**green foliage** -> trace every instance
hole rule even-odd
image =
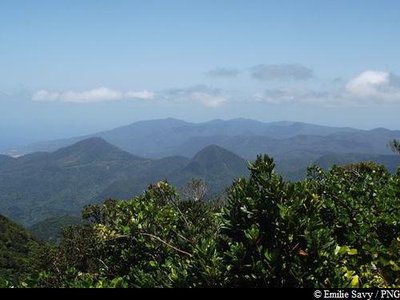
[[[55,253],[53,265],[49,271],[43,274],[38,284],[44,286],[60,286],[64,287],[93,286],[111,287],[117,285],[135,287],[182,287],[190,284],[194,286],[204,285],[202,278],[207,274],[214,275],[208,264],[210,247],[215,247],[215,237],[217,230],[215,213],[209,205],[201,202],[189,201],[181,201],[174,188],[165,182],[160,182],[149,187],[145,194],[130,201],[107,201],[102,205],[93,205],[86,207],[83,213],[83,217],[92,223],[67,230],[58,252]]]
[[[286,182],[274,172],[275,166],[273,160],[266,156],[258,156],[257,160],[249,165],[250,175],[248,179],[238,179],[229,190],[227,200],[216,205],[199,201],[184,201],[172,186],[164,181],[151,185],[144,194],[129,201],[108,200],[104,204],[87,206],[82,215],[89,223],[66,230],[61,245],[48,255],[47,269],[37,278],[28,283],[33,286],[50,287],[376,287],[400,287],[400,170],[393,176],[382,166],[370,162],[337,167],[325,171],[317,167],[311,167],[305,180],[296,183]]]
[[[40,259],[41,246],[37,241],[33,239],[31,235],[22,228],[4,217],[0,215],[0,287],[7,287],[15,285],[29,275],[34,273],[38,269],[40,269],[39,263]]]

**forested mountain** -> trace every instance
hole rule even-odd
[[[31,272],[37,267],[36,263],[38,252],[40,246],[38,242],[32,238],[32,236],[24,229],[18,225],[1,215],[0,216],[0,286],[5,283],[4,280],[6,280],[11,284],[16,283],[20,278],[22,276]]]
[[[139,174],[134,174],[130,177],[115,181],[102,192],[98,197],[98,201],[110,198],[116,198],[125,199],[132,195],[136,195],[142,192],[147,185],[162,179],[165,179],[177,186],[181,188],[194,178],[202,179],[207,185],[208,194],[210,197],[217,196],[229,186],[233,179],[242,176],[246,176],[248,173],[246,161],[238,156],[218,146],[212,145],[203,149],[190,160],[180,157],[172,157],[153,161],[149,164],[148,169]]]
[[[82,206],[93,201],[96,195],[112,182],[139,168],[145,160],[120,150],[99,138],[92,138],[52,153],[38,152],[14,159],[0,166],[0,212],[23,224],[32,224],[55,214],[77,214]]]
[[[0,164],[0,212],[25,225],[31,225],[53,216],[78,215],[84,205],[101,201],[107,198],[128,198],[140,193],[150,184],[158,180],[167,179],[178,186],[183,186],[194,177],[204,179],[209,186],[210,195],[221,192],[235,177],[247,175],[246,161],[230,152],[215,146],[208,147],[202,151],[191,160],[181,157],[172,157],[155,160],[146,159],[135,156],[119,149],[100,138],[91,138],[51,153],[39,152],[13,159],[4,157],[4,163]]]
[[[240,157],[216,145],[212,145],[205,148],[195,155],[193,158],[185,168],[184,170],[187,172],[200,175],[201,176],[209,176],[209,174],[218,175],[224,175],[224,174],[233,176],[236,174],[240,173],[244,174],[247,170],[245,161]]]

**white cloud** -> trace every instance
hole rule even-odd
[[[65,102],[82,103],[89,103],[96,102],[111,101],[120,100],[123,98],[123,94],[121,92],[106,88],[102,87],[104,88],[99,88],[81,92],[69,91],[60,94],[60,99]]]
[[[148,91],[149,90],[144,90],[142,91],[128,91],[125,95],[126,98],[135,99],[150,100],[154,99],[155,95],[154,92]]]
[[[281,89],[270,89],[254,95],[252,100],[273,105],[287,104],[296,105],[315,105],[328,107],[337,106],[362,106],[374,104],[400,104],[400,79],[390,72],[374,71],[369,70],[361,73],[347,82],[343,82],[339,87],[337,83],[331,87],[320,90],[280,88]]]
[[[368,70],[368,71],[363,72],[348,82],[345,88],[346,92],[348,93],[349,97],[353,97],[361,101],[371,101],[379,103],[390,102],[400,102],[400,83],[398,78],[394,75],[388,72]]]
[[[125,93],[115,90],[104,87],[93,89],[85,91],[72,91],[56,92],[44,90],[41,90],[33,94],[32,99],[34,101],[54,101],[76,103],[92,103],[110,101],[117,101],[127,99],[149,99],[149,100],[154,98],[154,93],[150,91],[146,90],[142,91],[129,91]]]
[[[39,90],[41,91],[38,91],[32,96],[32,100],[35,101],[55,101],[59,99],[60,95],[58,92],[50,92],[46,90]]]
[[[197,85],[182,89],[174,89],[161,91],[157,95],[153,92],[148,90],[136,91],[120,91],[102,87],[85,91],[56,91],[40,90],[31,96],[33,101],[52,101],[78,103],[92,103],[106,101],[137,100],[167,100],[172,102],[189,103],[196,103],[207,107],[214,108],[224,105],[230,101],[241,101],[258,102],[273,105],[309,105],[330,107],[335,106],[362,106],[376,104],[400,104],[400,79],[391,73],[382,71],[366,70],[348,81],[342,80],[323,86],[318,89],[312,89],[304,87],[293,87],[287,86],[267,89],[261,92],[251,94],[247,93],[241,94],[237,91],[226,91],[206,85]],[[283,68],[277,67],[259,68],[263,76],[282,77],[303,77],[295,73],[293,66],[287,65]]]
[[[205,106],[210,107],[217,107],[222,105],[226,103],[227,102],[227,98],[223,97],[225,96],[215,94],[215,95],[202,92],[195,92],[190,95],[191,100],[201,103]]]

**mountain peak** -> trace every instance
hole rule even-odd
[[[151,120],[139,121],[132,123],[129,125],[117,128],[115,129],[124,128],[137,127],[148,126],[152,127],[161,125],[164,126],[180,126],[190,124],[185,121],[179,119],[173,118],[165,118],[163,119],[157,119]]]
[[[80,141],[70,146],[61,149],[51,154],[55,159],[60,159],[71,162],[80,162],[78,163],[88,162],[96,160],[131,160],[135,158],[138,160],[142,160],[142,159],[122,150],[115,146],[109,143],[102,138],[98,137],[92,137],[87,139]]]
[[[88,146],[105,147],[110,147],[117,148],[117,147],[106,141],[104,138],[100,137],[88,137],[90,138],[83,139],[74,144],[76,145],[74,146]]]
[[[237,155],[217,145],[213,144],[204,148],[195,155],[185,169],[197,174],[201,175],[208,174],[233,173],[238,174],[245,174],[247,171],[247,165],[246,161]]]
[[[207,146],[198,152],[193,159],[195,159],[202,156],[206,154],[206,155],[222,153],[226,152],[224,153],[234,154],[226,149],[215,144],[212,144]]]
[[[77,147],[78,146],[85,146],[89,145],[94,146],[110,146],[114,147],[114,146],[107,142],[107,141],[100,137],[89,137],[91,138],[84,139],[71,146],[73,146]]]
[[[65,154],[66,152],[87,151],[92,151],[96,149],[106,148],[109,149],[117,149],[117,147],[109,143],[102,138],[98,137],[92,137],[90,138],[84,139],[75,143],[71,145],[60,149],[53,153],[56,154]]]

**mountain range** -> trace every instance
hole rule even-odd
[[[358,135],[363,146],[371,142],[371,146],[376,146],[376,141],[366,140],[365,136],[373,136],[373,131],[366,131],[350,128],[331,127],[295,122],[281,122],[265,123],[247,119],[217,120],[201,123],[192,123],[170,118],[158,120],[142,121],[108,131],[100,132],[90,135],[59,140],[31,144],[27,146],[14,149],[15,153],[24,154],[41,151],[54,151],[58,149],[75,143],[81,140],[93,137],[100,137],[123,150],[142,157],[153,158],[161,158],[169,156],[181,155],[189,158],[206,146],[212,144],[217,144],[247,159],[254,159],[254,153],[258,153],[267,146],[273,151],[292,143],[292,139],[305,136],[313,136],[304,141],[303,148],[308,144],[329,139],[344,141],[349,141],[349,136]],[[233,146],[238,139],[251,144],[252,148],[247,150],[240,147],[233,150]],[[400,136],[400,131],[394,132],[387,130],[386,135],[393,135]],[[381,151],[387,141],[383,145],[379,142],[378,147]],[[276,147],[270,147],[276,144],[278,139],[280,145]],[[343,143],[337,147],[343,147]],[[358,144],[356,140],[354,146]]]
[[[174,119],[158,120],[137,122],[130,125],[86,136],[33,144],[12,151],[15,157],[0,154],[0,212],[21,224],[30,226],[56,216],[78,216],[82,207],[90,203],[98,203],[108,198],[125,199],[141,193],[149,184],[166,179],[180,189],[193,178],[201,178],[207,183],[210,197],[221,193],[236,177],[248,175],[247,161],[255,159],[257,154],[263,153],[274,157],[277,164],[277,171],[287,179],[296,180],[303,178],[309,165],[314,164],[327,168],[334,164],[343,164],[369,160],[384,164],[393,173],[400,163],[400,156],[393,155],[387,145],[389,141],[400,138],[400,132],[385,129],[361,130],[350,128],[340,128],[293,122],[264,123],[247,119],[219,120],[196,124]]]
[[[15,158],[0,156],[0,212],[14,220],[25,225],[31,225],[55,215],[78,215],[83,207],[87,204],[99,202],[109,198],[127,199],[142,192],[148,185],[156,181],[167,179],[178,187],[182,187],[193,178],[200,178],[207,182],[210,195],[219,193],[232,182],[235,177],[247,175],[247,162],[238,156],[220,147],[213,145],[204,148],[191,159],[176,156],[159,159],[148,159],[136,156],[122,150],[108,143],[101,138],[89,138],[72,145],[50,153],[46,152],[38,152]]]
[[[363,130],[345,127],[332,127],[296,122],[279,122],[265,123],[247,119],[217,120],[201,123],[191,123],[171,118],[158,120],[142,121],[108,131],[100,132],[91,135],[60,140],[36,143],[7,152],[8,154],[19,155],[40,151],[53,151],[91,137],[100,137],[123,150],[135,155],[146,158],[157,159],[173,156],[193,157],[199,151],[209,145],[217,145],[226,149],[247,160],[254,160],[257,154],[266,153],[274,157],[277,163],[277,168],[287,179],[296,180],[302,177],[307,166],[325,155],[355,153],[381,155],[388,155],[392,154],[387,145],[389,141],[400,138],[400,131],[381,128],[370,130]]]

